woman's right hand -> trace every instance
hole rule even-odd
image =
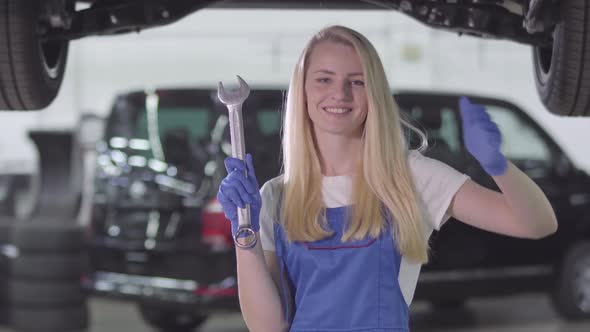
[[[259,222],[259,218],[261,206],[261,199],[258,182],[256,178],[251,155],[247,153],[246,158],[246,163],[239,159],[231,157],[226,158],[224,162],[228,174],[221,183],[218,191],[217,198],[223,209],[226,218],[230,220],[232,227],[232,235],[236,234],[239,225],[237,207],[244,208],[248,203],[250,206],[250,210],[252,229],[257,233],[260,227]],[[246,176],[246,169],[248,176]]]

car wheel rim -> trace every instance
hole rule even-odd
[[[50,41],[46,42],[40,42],[39,45],[41,58],[46,74],[52,79],[57,79],[59,76],[63,65],[65,49],[67,42],[61,41]]]
[[[576,303],[578,307],[581,311],[586,313],[590,313],[590,259],[585,259],[580,265],[575,277],[574,284],[575,297]]]
[[[535,64],[538,80],[544,85],[548,82],[549,74],[550,74],[552,65],[554,44],[553,43],[547,47],[540,47],[536,46],[534,47],[535,57]],[[557,28],[553,32],[553,41],[556,38]]]
[[[551,64],[553,51],[549,48],[545,48],[535,47],[535,52],[537,72],[539,80],[544,84],[548,81],[548,77],[551,70]]]

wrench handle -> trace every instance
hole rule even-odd
[[[245,145],[243,125],[242,108],[242,104],[236,104],[234,105],[228,105],[231,146],[232,157],[237,158],[241,160],[245,160]]]
[[[230,137],[231,143],[232,157],[245,161],[245,145],[243,124],[242,111],[242,104],[234,104],[232,105],[228,105],[229,115]],[[238,208],[238,219],[240,227],[244,227],[251,228],[250,213],[250,205],[247,203],[245,208]],[[248,176],[247,170],[246,170],[244,175]]]

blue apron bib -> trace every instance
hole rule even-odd
[[[408,307],[401,292],[398,282],[398,277],[401,257],[393,242],[389,229],[376,238],[368,238],[356,241],[342,242],[341,238],[346,217],[347,207],[326,208],[326,215],[329,226],[334,233],[331,237],[313,242],[288,242],[280,224],[274,224],[276,252],[281,268],[281,276],[286,268],[288,280],[281,287],[289,287],[294,298],[294,308],[290,332],[333,332],[337,331],[358,332],[393,332],[408,331]]]

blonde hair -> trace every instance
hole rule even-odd
[[[317,241],[334,233],[328,230],[321,190],[322,176],[319,157],[313,140],[311,124],[306,108],[304,84],[309,55],[318,42],[330,41],[352,46],[361,59],[368,102],[368,111],[362,138],[362,149],[359,170],[353,181],[353,206],[350,212],[347,228],[342,237],[343,241],[379,236],[385,227],[390,227],[397,247],[402,255],[412,261],[423,263],[428,260],[428,245],[424,229],[423,218],[407,161],[408,146],[402,128],[401,122],[412,130],[420,133],[418,129],[401,118],[399,110],[391,94],[383,66],[375,49],[365,37],[356,31],[340,26],[332,26],[323,29],[312,38],[304,49],[292,76],[288,90],[283,131],[283,144],[284,180],[280,221],[290,241]],[[391,219],[390,225],[386,220]]]

